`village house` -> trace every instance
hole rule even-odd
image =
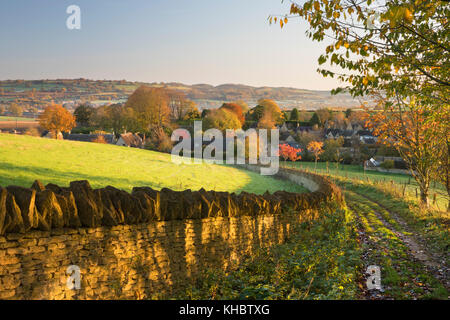
[[[41,136],[42,137],[44,138],[55,139],[54,133],[46,130],[46,131],[43,132]],[[59,140],[63,140],[64,138],[63,139],[63,135],[60,131],[59,133],[58,131],[56,139]]]
[[[139,135],[130,132],[122,134],[121,134],[117,142],[116,141],[116,145],[137,148],[143,148],[144,144],[143,140]]]

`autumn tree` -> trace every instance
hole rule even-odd
[[[237,101],[232,102],[240,106],[241,106],[242,111],[245,115],[250,109],[248,105],[245,101],[241,100],[237,100]]]
[[[71,130],[76,125],[75,117],[67,110],[60,105],[49,105],[39,117],[39,123],[42,128],[44,128],[53,134],[56,139],[58,134],[62,132],[66,132]]]
[[[319,124],[320,126],[324,126],[324,124],[328,121],[332,119],[332,111],[326,108],[320,108],[322,109],[318,109],[315,113],[315,115],[316,113],[320,123]]]
[[[434,133],[434,135],[440,137],[439,142],[440,148],[438,148],[436,156],[437,158],[437,166],[435,171],[434,169],[434,179],[435,179],[443,184],[446,190],[448,203],[447,207],[447,211],[450,212],[450,131],[449,125],[450,123],[450,116],[449,114],[450,110],[446,109],[441,115],[442,118],[446,119],[447,123],[447,127],[433,127],[433,130],[436,130],[440,132]]]
[[[310,121],[312,116],[311,115],[310,113],[305,110],[300,110],[299,113],[299,121],[304,122],[308,122]]]
[[[92,123],[96,126],[102,129],[107,131],[112,130],[117,137],[122,133],[129,131],[139,131],[138,125],[136,121],[133,109],[124,106],[120,104],[112,104],[98,107],[92,119]]]
[[[149,132],[157,130],[170,124],[170,117],[171,111],[169,105],[169,97],[166,90],[162,88],[155,88],[142,85],[131,94],[125,104],[125,108],[130,108],[134,111],[135,120],[138,126],[142,131]]]
[[[438,166],[440,150],[445,146],[440,139],[436,139],[435,130],[442,126],[429,117],[430,112],[427,108],[412,101],[398,100],[402,112],[398,112],[398,105],[391,106],[389,111],[375,113],[373,116],[369,117],[368,126],[374,130],[374,134],[379,137],[380,141],[384,144],[390,145],[394,147],[407,164],[412,175],[418,184],[420,191],[420,199],[423,204],[428,205],[428,199],[430,184],[433,177],[433,173]],[[450,120],[447,116],[447,134]]]
[[[13,103],[9,106],[8,111],[12,113],[13,116],[18,117],[22,116],[23,112],[23,108],[16,103]]]
[[[299,113],[297,109],[295,108],[293,108],[290,114],[290,120],[295,121],[299,121]]]
[[[258,102],[258,106],[261,106],[263,111],[261,117],[265,115],[272,118],[272,119],[276,124],[280,124],[283,122],[284,118],[280,108],[277,103],[273,100],[269,99],[260,99]]]
[[[323,142],[315,141],[311,141],[307,146],[307,150],[310,152],[314,154],[315,160],[315,169],[317,169],[317,162],[319,158],[319,157],[323,152]]]
[[[292,1],[289,15],[281,17],[272,17],[271,22],[275,18],[282,19],[282,25],[295,16],[306,20],[310,27],[306,34],[313,40],[321,42],[329,38],[332,43],[327,46],[324,53],[317,60],[322,65],[327,62],[339,70],[317,69],[324,76],[336,77],[349,85],[344,88],[338,88],[335,93],[345,89],[355,96],[369,95],[372,90],[383,92],[386,98],[417,96],[422,103],[449,103],[449,91],[450,81],[448,76],[450,56],[448,18],[450,14],[450,5],[449,1],[431,0],[400,0],[379,2],[370,0],[357,1],[353,0],[308,0],[301,3]]]
[[[349,119],[351,123],[354,123],[359,124],[364,127],[365,124],[369,116],[369,113],[365,111],[354,111],[350,114]]]
[[[91,125],[91,120],[95,112],[95,110],[92,106],[86,105],[80,105],[75,109],[74,114],[76,121],[79,126],[82,126],[87,127]]]
[[[415,177],[421,187],[421,198],[423,203],[427,203],[429,181],[435,166],[435,149],[440,137],[436,132],[445,132],[448,125],[448,119],[439,116],[449,109],[450,86],[449,73],[450,49],[448,45],[449,34],[448,19],[450,15],[450,5],[449,1],[429,0],[401,0],[378,2],[367,0],[356,1],[352,0],[309,0],[302,3],[292,2],[289,16],[284,16],[281,25],[288,22],[289,18],[297,16],[306,20],[309,25],[308,36],[315,41],[332,40],[318,60],[320,65],[327,63],[335,69],[323,68],[317,70],[324,76],[336,77],[348,86],[334,89],[333,94],[346,90],[355,97],[359,96],[374,95],[380,102],[380,112],[372,114],[372,125],[376,127],[383,143],[390,143],[402,151],[402,157],[416,173]],[[381,119],[393,126],[389,127],[379,121]],[[425,154],[433,157],[427,159],[419,158]],[[431,127],[440,129],[430,131]],[[421,129],[419,122],[424,125]]]
[[[344,139],[341,135],[341,137],[334,139],[328,139],[324,142],[323,149],[324,151],[322,155],[322,159],[325,161],[336,161],[340,158],[339,149],[343,146],[344,142]]]
[[[309,131],[299,131],[297,134],[297,139],[302,146],[307,147],[308,144],[312,141],[320,141],[320,139],[323,134],[321,132],[319,136],[313,132]]]
[[[239,121],[240,121],[242,125],[244,124],[245,120],[244,114],[241,106],[235,103],[224,103],[220,108],[234,113],[237,117]]]
[[[157,128],[153,133],[146,142],[145,147],[146,149],[159,151],[160,152],[164,152],[168,153],[172,150],[173,144],[170,137],[169,136],[163,128]]]
[[[283,144],[279,146],[278,155],[284,159],[285,165],[286,167],[286,161],[289,160],[293,162],[294,162],[301,159],[301,155],[302,149],[293,147],[288,144]]]
[[[260,105],[258,105],[251,109],[250,109],[246,116],[247,120],[251,121],[255,121],[257,122],[263,117],[264,111],[264,107]]]
[[[193,106],[190,110],[189,109],[183,119],[186,120],[191,120],[200,119],[202,117],[200,112],[196,106]]]
[[[211,110],[203,120],[203,129],[205,130],[213,128],[223,131],[227,129],[241,129],[242,125],[235,113],[232,112],[225,109],[214,109],[216,110]]]
[[[165,89],[168,99],[168,105],[170,109],[172,119],[178,121],[183,119],[189,111],[193,110],[196,106],[195,102],[188,100],[184,92],[177,90],[169,89]]]
[[[203,109],[201,113],[201,118],[205,118],[210,112],[212,110],[208,109]]]
[[[257,124],[257,128],[262,129],[267,129],[267,130],[275,128],[275,125],[276,123],[271,114],[272,113],[267,112],[264,112],[262,117],[259,120]]]
[[[332,118],[331,120],[334,125],[338,127],[341,127],[345,125],[347,119],[346,118],[344,113],[342,112],[335,112],[332,114]]]
[[[104,136],[105,135],[98,135],[97,137],[92,139],[92,142],[102,144],[107,144],[107,142]]]

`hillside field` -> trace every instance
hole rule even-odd
[[[23,122],[27,121],[31,121],[33,122],[37,120],[33,118],[20,117],[8,116],[0,116],[0,122],[7,121],[19,121]]]
[[[207,190],[238,192],[243,191],[260,194],[268,191],[272,193],[278,190],[282,190],[294,192],[302,192],[307,191],[299,185],[227,166],[212,165],[208,164],[178,165],[172,162],[170,155],[146,150],[92,143],[68,141],[61,141],[18,135],[0,134],[0,186],[17,185],[28,187],[37,179],[41,180],[44,184],[53,183],[66,187],[70,181],[79,180],[88,180],[95,189],[109,185],[128,191],[137,186],[146,186],[156,189],[165,187],[175,190],[181,190],[188,189],[197,190],[203,187]]]
[[[406,174],[372,171],[365,171],[361,165],[346,165],[340,164],[338,168],[336,167],[336,163],[329,163],[327,171],[326,162],[317,162],[317,168],[314,162],[306,162],[302,161],[293,163],[280,161],[280,166],[294,167],[324,175],[328,175],[332,178],[341,178],[352,181],[377,182],[386,186],[390,186],[400,192],[406,185],[405,194],[414,199],[416,196],[416,189],[419,193],[419,186],[412,176]],[[448,201],[446,197],[446,191],[443,185],[438,183],[432,182],[430,187],[429,194],[432,202],[435,194],[436,194],[436,204],[439,209],[443,210],[446,208]]]

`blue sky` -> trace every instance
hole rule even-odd
[[[291,22],[281,30],[279,26],[269,26],[267,19],[270,14],[285,14],[289,5],[278,0],[72,0],[0,0],[0,79],[51,79],[56,78],[123,79],[134,81],[160,82],[207,83],[215,85],[226,83],[238,83],[256,86],[290,86],[299,88],[328,90],[338,85],[335,80],[322,78],[317,72],[317,59],[326,45],[313,42],[305,36],[306,24],[299,20]],[[66,25],[66,7],[76,3],[81,9],[81,30],[67,30]]]

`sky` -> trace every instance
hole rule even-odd
[[[307,25],[299,19],[288,23],[284,28],[269,24],[267,18],[272,14],[286,14],[290,5],[277,0],[71,0],[0,0],[0,79],[36,79],[77,78],[119,80],[150,82],[179,82],[187,84],[205,83],[214,85],[233,83],[255,86],[283,86],[307,89],[328,90],[339,86],[336,80],[323,77],[317,73],[317,59],[327,44],[314,42],[305,36]],[[67,15],[66,10],[69,5],[78,5],[81,10],[81,30],[69,30],[66,26]]]

